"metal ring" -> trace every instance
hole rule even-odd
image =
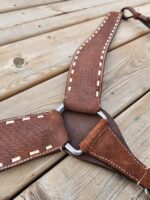
[[[69,142],[67,143],[66,143],[64,147],[66,152],[74,156],[79,156],[83,154],[83,151],[80,149],[75,149]],[[61,113],[65,110],[65,107],[63,103],[59,106],[55,109],[55,110]],[[107,120],[107,118],[105,114],[100,110],[100,111],[96,113],[103,119]]]
[[[145,193],[150,200],[150,192],[146,187],[144,191],[146,192]]]

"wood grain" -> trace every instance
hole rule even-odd
[[[127,5],[134,6],[138,6],[142,4],[150,2],[146,0],[140,1],[142,0],[132,0],[134,1],[125,0],[117,1],[116,5],[116,0],[105,3],[105,5],[103,1],[95,1],[97,2],[89,0],[77,2],[79,1],[74,1],[63,2],[55,4],[51,4],[46,6],[42,6],[21,10],[14,12],[3,14],[1,14],[0,28],[1,34],[0,41],[0,45],[4,45],[38,35],[53,31],[73,25],[94,19],[102,16],[112,10],[120,11],[121,8]],[[141,12],[147,12],[148,14],[149,9],[149,5],[141,6]],[[89,1],[92,7],[87,7],[89,6]],[[135,9],[140,9],[139,6]],[[100,3],[97,6],[96,3]]]
[[[102,100],[102,104],[105,109],[113,116],[118,114],[119,112],[127,107],[150,89],[150,70],[149,65],[150,61],[149,52],[150,51],[149,34],[141,38],[112,51],[108,54],[105,73]],[[10,98],[0,103],[0,118],[12,117],[14,116],[40,112],[47,111],[53,108],[62,103],[67,77],[67,72],[34,87]],[[0,173],[0,178],[2,185],[0,188],[0,199],[10,198],[33,180],[46,169],[50,168],[52,164],[60,159],[64,155],[60,154],[61,155],[54,155],[54,157],[49,156],[26,164],[2,173]],[[144,51],[141,51],[141,47],[142,49],[144,43]],[[22,174],[20,177],[20,173]]]
[[[0,9],[0,13],[8,12],[17,10],[24,9],[37,6],[53,3],[63,1],[61,0],[44,0],[44,3],[43,0],[31,0],[33,1],[27,0],[0,0],[0,5],[1,3]]]
[[[45,34],[21,41],[0,47],[0,53],[1,57],[0,62],[1,67],[0,70],[0,78],[1,82],[0,89],[0,100],[2,100],[44,81],[57,75],[67,70],[68,69],[73,55],[78,46],[96,29],[101,22],[102,22],[103,18],[99,18],[94,20],[83,23],[73,26],[68,27],[57,31]],[[135,21],[123,21],[110,48],[111,50],[120,46],[143,35],[148,33],[150,31],[140,23]],[[20,57],[23,61],[23,65],[16,65],[13,60]]]
[[[101,200],[105,199],[110,200],[118,200],[137,199],[146,200],[147,198],[143,191],[143,189],[138,186],[125,178],[118,175],[114,173],[98,167],[78,160],[69,156],[47,173],[18,196],[15,200],[19,200],[26,199],[26,200],[37,199],[43,200],[47,199],[76,200],[74,199],[83,200]],[[123,113],[122,115],[118,116],[116,120],[120,127],[123,131],[123,135],[128,143],[131,149],[139,159],[145,163],[145,164],[150,165],[150,124],[150,106],[149,102],[150,98],[150,92]]]
[[[30,21],[32,23],[39,20],[50,18],[53,16],[55,16],[68,13],[73,12],[80,10],[86,9],[90,7],[100,6],[101,5],[105,4],[104,1],[94,0],[92,2],[89,0],[81,0],[83,1],[75,0],[69,0],[71,1],[59,2],[59,3],[43,5],[19,10],[11,12],[9,12],[1,14],[0,27],[1,30],[7,29],[13,27],[18,27],[18,31],[20,32],[19,30],[21,27],[19,25],[27,24],[28,25]],[[116,0],[108,0],[107,2],[107,6],[108,5],[110,1],[110,3],[116,2]],[[143,2],[142,3],[138,2],[138,4],[142,4]],[[21,31],[23,32],[22,28]]]

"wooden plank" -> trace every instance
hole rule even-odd
[[[27,0],[0,0],[0,5],[1,3],[0,9],[0,13],[8,12],[21,9],[24,9],[37,6],[44,5],[48,4],[63,1],[61,0],[44,0],[44,3],[43,0],[31,0],[33,1]]]
[[[138,6],[144,2],[148,2],[139,0],[133,1],[126,0],[122,1],[123,0],[116,2],[111,2],[111,6],[108,4],[95,6],[95,4],[91,4],[91,8],[86,8],[86,5],[81,5],[75,1],[77,5],[74,8],[74,12],[71,12],[71,8],[64,4],[63,8],[60,9],[54,8],[51,6],[43,6],[35,8],[32,8],[15,12],[4,14],[0,16],[4,19],[0,21],[1,34],[0,41],[0,45],[4,45],[38,35],[53,31],[73,25],[94,19],[100,17],[104,15],[113,9],[114,10],[118,11],[123,7],[127,5],[134,6]],[[150,8],[149,4],[143,6],[135,8],[143,12],[148,13]],[[78,10],[79,11],[75,11],[75,8]],[[58,4],[60,8],[60,3]],[[51,17],[55,15],[58,16]],[[71,2],[73,1],[68,1]]]
[[[56,16],[62,14],[64,14],[77,11],[80,10],[86,9],[90,7],[101,6],[104,4],[104,1],[94,0],[91,3],[91,0],[81,0],[83,1],[75,0],[69,0],[71,1],[59,2],[61,3],[50,4],[42,6],[33,7],[26,9],[19,10],[11,12],[1,14],[0,27],[2,30],[13,26],[14,27],[18,26],[18,32],[20,32],[19,29],[22,28],[18,25],[26,24],[28,25],[30,21],[32,23],[39,20],[43,19],[51,18],[52,16]],[[109,3],[116,2],[116,0],[109,0],[107,1],[107,5],[108,7]],[[138,4],[141,4],[146,1],[145,0],[142,2],[138,2]]]
[[[0,66],[1,64],[0,73],[0,78],[1,82],[0,89],[0,100],[2,100],[21,91],[33,86],[59,74],[67,70],[71,61],[73,55],[78,46],[96,29],[101,22],[102,22],[103,18],[100,18],[90,21],[66,28],[53,32],[45,34],[21,41],[0,47]],[[115,48],[123,44],[141,36],[149,32],[149,30],[140,23],[132,20],[128,22],[123,21],[110,48],[111,49]],[[22,59],[23,65],[16,65],[16,58],[20,57]]]
[[[148,63],[150,63],[149,51],[148,50],[150,46],[149,39],[149,34],[137,40],[123,46],[110,52],[107,58],[104,82],[104,86],[103,90],[102,101],[103,108],[109,111],[109,113],[113,116],[119,113],[119,112],[127,107],[142,95],[150,89],[150,85],[149,81],[150,77],[150,69]],[[67,73],[64,73],[39,85],[32,88],[10,98],[0,103],[0,118],[3,118],[32,113],[47,111],[57,106],[62,102],[64,95],[65,86],[67,77]],[[41,173],[45,171],[45,168],[51,167],[51,155],[43,159],[39,159],[19,167],[0,173],[0,178],[2,185],[0,188],[0,196],[3,200],[6,196],[10,197],[15,194],[21,189],[27,185]],[[53,159],[57,161],[61,158],[62,154],[58,155],[56,154]],[[145,50],[141,51],[143,44]],[[20,170],[22,174],[20,177]],[[36,162],[35,164],[32,162]]]
[[[147,198],[142,189],[133,182],[129,181],[125,178],[114,173],[85,162],[80,161],[74,158],[69,156],[47,173],[41,178],[29,187],[18,196],[15,200],[19,200],[26,199],[30,200],[35,198],[40,200],[51,199],[83,200],[84,199],[88,200],[111,199],[118,200],[137,199],[146,200]],[[118,116],[116,120],[120,127],[123,131],[123,135],[128,143],[131,149],[139,159],[148,165],[150,165],[150,133],[150,106],[149,102],[150,96],[150,92],[141,99],[119,116]]]

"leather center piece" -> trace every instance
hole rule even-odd
[[[73,146],[78,149],[80,148],[79,145],[80,143],[88,134],[97,124],[101,119],[101,117],[97,115],[93,115],[89,114],[79,113],[71,111],[69,111],[65,110],[63,113],[63,117],[66,129],[67,129],[69,141],[72,145]]]

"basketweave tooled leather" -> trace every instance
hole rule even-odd
[[[125,16],[124,12],[127,8],[133,15],[132,17],[137,19],[148,27],[150,23],[150,18],[144,16],[129,7],[125,7],[121,12],[110,12],[106,17],[103,22],[98,28],[77,50],[72,61],[71,67],[66,88],[64,103],[65,105],[65,112],[60,113],[55,110],[51,111],[51,112],[3,120],[0,123],[0,145],[1,149],[0,154],[0,170],[2,170],[18,165],[30,160],[55,152],[65,150],[65,145],[69,142],[74,147],[83,151],[83,155],[77,156],[77,158],[109,169],[125,176],[147,189],[150,190],[150,170],[135,157],[127,145],[118,127],[109,114],[101,108],[100,100],[102,91],[102,84],[105,60],[108,48],[119,25],[122,18],[127,19],[132,18]],[[96,113],[101,110],[106,119],[103,119]]]
[[[96,114],[101,107],[100,99],[101,95],[103,77],[103,73],[105,61],[106,53],[116,31],[121,21],[122,13],[118,12],[110,12],[105,18],[102,24],[98,28],[77,50],[73,58],[72,64],[71,66],[67,84],[64,102],[66,108],[73,111],[94,114]]]
[[[64,126],[62,117],[60,113],[54,110],[50,112],[40,114],[20,117],[0,121],[0,170],[8,169],[9,168],[33,159],[52,153],[56,152],[61,150],[61,149],[68,140],[68,135]]]

